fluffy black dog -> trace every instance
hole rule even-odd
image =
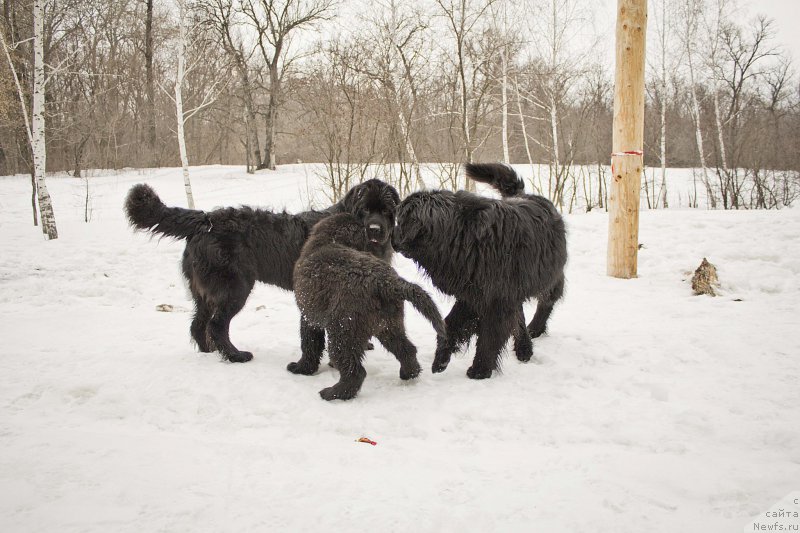
[[[366,372],[361,362],[364,356],[364,346],[374,335],[400,362],[400,379],[407,380],[417,377],[421,369],[416,357],[416,348],[406,336],[404,325],[404,301],[409,301],[433,326],[441,342],[444,342],[445,325],[435,304],[422,288],[399,277],[389,264],[363,252],[368,242],[368,234],[361,223],[350,214],[342,213],[327,218],[315,226],[301,253],[294,269],[295,297],[304,319],[310,323],[327,331],[329,356],[340,374],[340,381],[333,386],[319,392],[324,400],[340,399],[345,400],[356,396],[366,376]],[[300,361],[289,364],[287,368],[291,373],[310,375],[317,371],[321,359],[304,354]]]
[[[468,177],[491,185],[504,196],[501,200],[485,198],[466,192],[433,191],[412,193],[398,207],[393,241],[396,251],[413,260],[427,272],[436,287],[443,292],[455,296],[457,300],[446,319],[447,337],[438,344],[432,370],[439,373],[446,368],[452,354],[477,333],[476,355],[466,375],[474,379],[489,378],[498,365],[500,351],[511,335],[515,335],[515,349],[518,359],[528,361],[533,353],[530,336],[537,337],[543,333],[554,305],[563,295],[565,266],[567,259],[566,232],[563,220],[550,201],[542,197],[523,193],[524,183],[511,168],[500,164],[469,164],[464,166]],[[530,298],[538,298],[537,309],[532,322],[526,327],[521,305]]]
[[[229,326],[232,319],[243,307],[256,281],[272,284],[286,290],[293,290],[292,276],[295,263],[314,224],[335,213],[346,212],[355,214],[368,236],[367,251],[387,260],[392,254],[390,238],[394,223],[394,212],[400,197],[394,187],[374,178],[353,187],[341,201],[323,211],[307,211],[295,215],[245,207],[223,208],[208,212],[166,206],[149,186],[142,184],[132,186],[125,203],[125,210],[132,226],[138,229],[186,240],[182,268],[195,304],[195,313],[190,329],[192,337],[202,353],[217,350],[230,362],[245,362],[252,359],[252,353],[235,348],[229,337]],[[301,350],[310,357],[320,356],[324,347],[324,331],[301,320]]]

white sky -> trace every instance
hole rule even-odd
[[[742,10],[742,23],[746,22],[759,14],[763,14],[774,20],[777,33],[774,43],[782,46],[792,55],[793,63],[798,70],[800,70],[800,0],[737,0]],[[617,0],[600,0],[605,7],[600,9],[601,13],[598,13],[598,28],[608,31],[613,35],[615,19]]]
[[[784,46],[791,54],[796,67],[800,66],[800,26],[800,0],[740,0],[743,6],[753,15],[763,13],[774,20],[778,33],[776,42]]]

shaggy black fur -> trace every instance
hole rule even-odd
[[[139,184],[131,188],[125,203],[125,210],[132,226],[138,229],[186,240],[182,268],[195,304],[195,313],[190,329],[192,337],[201,352],[217,351],[230,362],[245,362],[252,359],[252,353],[235,348],[229,337],[229,326],[232,319],[243,307],[256,280],[288,290],[293,290],[292,275],[295,263],[314,224],[334,213],[347,212],[356,214],[361,225],[370,231],[368,251],[387,260],[392,254],[390,237],[394,223],[394,210],[399,201],[398,193],[393,187],[375,178],[353,187],[342,201],[323,211],[307,211],[295,215],[245,207],[223,208],[208,212],[165,206],[150,186]],[[321,356],[324,346],[324,331],[301,320],[301,347],[304,355]]]
[[[340,399],[345,400],[356,396],[366,376],[366,372],[361,362],[364,356],[363,346],[374,335],[400,362],[400,379],[407,380],[417,377],[421,371],[416,356],[416,348],[406,336],[404,325],[404,300],[408,301],[431,322],[438,335],[440,342],[444,343],[445,326],[436,305],[422,288],[399,277],[389,264],[361,251],[367,244],[369,232],[350,214],[344,213],[329,217],[315,226],[301,253],[294,270],[295,297],[302,314],[308,322],[327,331],[329,356],[340,373],[340,381],[333,386],[319,392],[324,400]],[[290,372],[308,375],[315,373],[320,365],[320,358],[304,355],[298,362],[290,363],[287,368]]]
[[[476,355],[466,375],[475,379],[489,378],[498,367],[500,351],[510,336],[514,334],[517,359],[528,361],[533,353],[530,336],[537,337],[545,331],[547,321],[555,303],[562,297],[564,286],[564,269],[567,258],[565,223],[550,201],[539,196],[523,194],[524,183],[511,168],[500,164],[467,164],[465,168],[467,175],[474,180],[490,184],[504,196],[501,200],[485,198],[466,192],[433,191],[417,192],[407,197],[399,206],[393,240],[397,251],[413,260],[426,271],[438,289],[458,299],[446,319],[448,337],[438,344],[432,370],[439,373],[446,368],[452,354],[477,333]],[[531,297],[538,300],[535,316],[526,328],[522,304]]]

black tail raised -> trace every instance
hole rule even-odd
[[[514,170],[509,166],[498,163],[479,164],[471,163],[465,163],[464,168],[467,176],[475,181],[489,184],[494,188],[504,197],[511,197],[521,195],[524,191],[524,182]]]
[[[204,211],[173,207],[167,207],[160,199],[152,188],[145,184],[137,184],[131,188],[126,198],[124,208],[130,224],[135,228],[176,238],[186,239],[198,233],[208,230],[208,220]]]

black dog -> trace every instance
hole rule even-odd
[[[543,197],[523,194],[524,183],[510,167],[497,164],[467,164],[466,174],[474,180],[490,184],[504,196],[502,200],[490,199],[461,191],[454,193],[447,191],[417,192],[407,197],[399,206],[393,241],[397,251],[413,260],[427,272],[436,287],[443,292],[458,298],[446,319],[447,339],[438,344],[432,370],[439,373],[446,368],[452,354],[477,333],[476,355],[466,375],[474,379],[489,378],[498,365],[499,352],[513,333],[518,360],[528,361],[533,353],[530,336],[537,337],[545,331],[547,321],[555,303],[562,297],[564,286],[564,269],[567,259],[566,234],[564,222],[552,203]],[[531,324],[526,328],[521,305],[530,298],[538,298],[537,309]]]
[[[369,230],[365,233],[363,225],[350,214],[342,213],[327,218],[315,226],[301,253],[294,269],[295,297],[304,319],[310,323],[327,331],[329,356],[340,374],[340,382],[319,392],[324,400],[345,399],[356,397],[367,374],[361,363],[364,356],[364,346],[371,337],[376,336],[383,346],[400,361],[400,379],[407,380],[417,377],[421,369],[416,357],[416,348],[406,336],[404,325],[404,301],[409,301],[433,326],[441,342],[444,342],[445,326],[436,305],[422,288],[399,277],[389,264],[361,251],[367,246]],[[319,357],[310,357],[304,353],[300,361],[288,365],[287,369],[293,373],[310,375],[317,371],[320,363]]]
[[[294,215],[244,207],[219,209],[208,212],[165,206],[149,186],[142,184],[136,185],[130,190],[125,203],[125,209],[131,225],[138,229],[187,240],[181,266],[195,304],[195,314],[190,329],[192,337],[201,352],[219,351],[224,358],[232,362],[245,362],[252,359],[252,353],[238,350],[229,339],[229,326],[232,319],[243,307],[256,281],[272,284],[286,290],[293,290],[292,275],[295,263],[314,224],[335,213],[344,212],[354,213],[369,235],[368,251],[387,260],[392,254],[390,238],[394,222],[394,212],[400,196],[393,187],[375,178],[353,187],[342,201],[323,211],[308,211]],[[324,331],[301,320],[301,350],[311,356],[321,355],[325,343]]]

